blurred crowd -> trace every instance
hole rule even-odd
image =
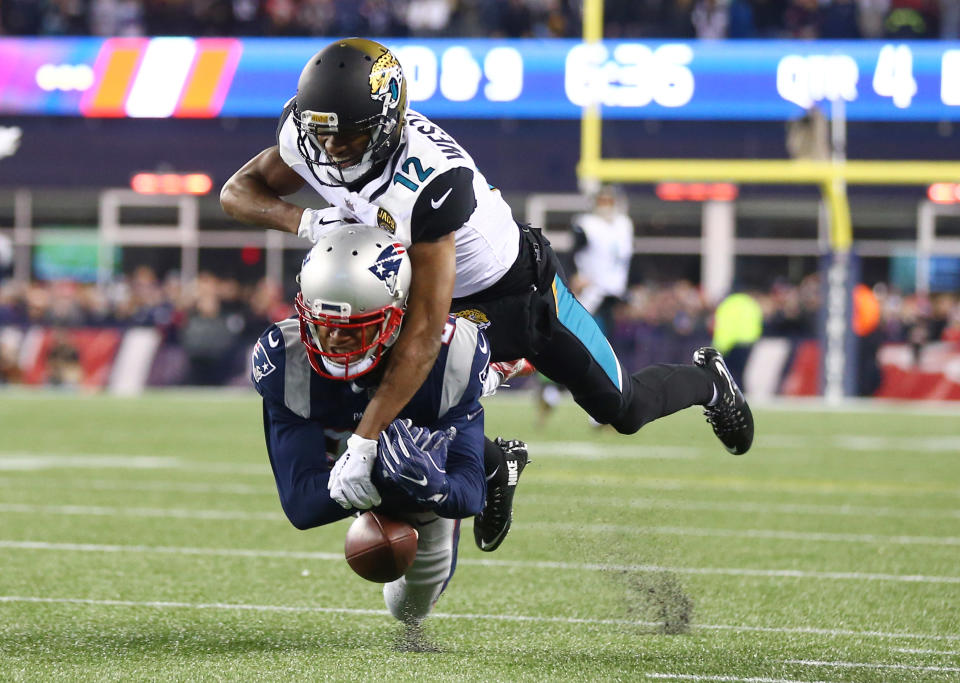
[[[204,273],[191,288],[183,288],[178,277],[159,278],[150,268],[142,267],[107,287],[69,282],[0,283],[0,328],[40,325],[59,330],[81,327],[153,327],[162,333],[165,353],[180,360],[180,375],[167,378],[176,383],[207,385],[245,383],[250,347],[269,324],[293,314],[292,293],[266,280],[250,285]],[[697,286],[683,280],[667,284],[635,284],[616,311],[611,341],[627,367],[634,370],[656,362],[688,362],[690,350],[711,340],[714,310]],[[872,288],[879,305],[879,322],[874,333],[874,343],[901,342],[917,345],[940,340],[960,343],[960,293],[936,294],[930,297],[903,294],[880,283]],[[819,275],[811,274],[798,283],[777,282],[767,291],[749,291],[763,311],[763,335],[803,339],[817,336],[822,295]],[[0,381],[13,381],[13,362],[17,349],[0,346]],[[76,352],[62,339],[57,351],[57,360],[76,358]]]
[[[252,285],[242,285],[236,280],[202,273],[191,287],[185,289],[176,273],[161,280],[150,267],[141,267],[106,287],[69,281],[19,283],[10,280],[0,285],[0,331],[6,326],[25,327],[40,325],[58,330],[86,327],[153,327],[162,334],[164,356],[170,369],[161,380],[192,385],[217,385],[244,380],[251,346],[270,323],[293,314],[292,298],[287,297],[280,286],[264,280]],[[14,371],[12,357],[18,349],[0,345],[0,383],[4,375]],[[60,335],[57,353],[67,353],[65,339]]]
[[[0,35],[88,35],[111,36],[156,35],[231,36],[334,36],[579,37],[582,33],[582,0],[1,0],[0,5]],[[960,3],[955,0],[605,0],[605,32],[608,37],[690,38],[896,38],[900,39],[957,38],[960,31]]]
[[[656,362],[688,362],[688,350],[712,339],[714,308],[705,299],[700,289],[686,280],[665,285],[635,285],[629,291],[626,301],[617,312],[617,323],[613,336],[614,344],[626,364],[635,369]],[[960,293],[940,293],[929,296],[902,293],[881,283],[871,288],[879,305],[879,321],[874,331],[876,343],[909,343],[917,345],[935,341],[960,342]],[[797,284],[777,282],[769,290],[748,292],[759,304],[763,314],[762,330],[765,337],[816,338],[822,309],[822,288],[819,274],[810,274]]]

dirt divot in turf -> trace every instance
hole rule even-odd
[[[394,640],[393,649],[398,652],[427,653],[438,653],[443,650],[431,640],[425,633],[422,625],[405,625],[400,627]]]
[[[627,609],[632,616],[641,620],[657,624],[657,632],[671,635],[687,633],[690,627],[694,609],[694,601],[684,590],[675,574],[664,571],[650,573],[624,572],[626,582],[632,598]]]

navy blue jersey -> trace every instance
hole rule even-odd
[[[323,378],[313,371],[300,338],[298,318],[293,317],[271,325],[255,344],[252,359],[252,379],[263,400],[263,416],[266,444],[283,509],[293,525],[304,530],[352,515],[329,497],[327,486],[331,466],[362,417],[376,388],[364,388],[353,382]],[[489,360],[489,346],[484,336],[472,322],[450,316],[444,331],[441,351],[425,382],[397,417],[410,419],[415,425],[435,430],[457,427],[457,435],[449,446],[446,470],[450,488],[448,497],[432,510],[443,517],[462,518],[476,514],[482,509],[486,492],[483,459],[483,410],[479,403]],[[383,500],[382,510],[397,508],[408,511],[421,507],[382,479],[379,467],[374,467],[373,480]]]

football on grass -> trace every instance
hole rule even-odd
[[[416,530],[408,523],[390,518],[372,511],[366,511],[354,520],[347,532],[345,540],[345,557],[351,568],[360,576],[370,581],[381,583],[391,582],[403,576],[415,559],[417,548],[418,535]]]

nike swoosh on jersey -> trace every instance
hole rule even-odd
[[[271,348],[275,348],[280,344],[279,339],[274,339],[273,336],[273,332],[271,332],[268,336],[268,342]]]
[[[424,475],[421,479],[417,479],[409,477],[401,473],[398,475],[402,478],[407,480],[420,486],[426,486],[428,483],[428,478]]]
[[[483,335],[478,335],[477,346],[481,353],[486,353],[488,349],[486,339]]]
[[[451,193],[453,188],[451,186],[439,199],[435,200],[431,199],[430,203],[433,209],[437,209],[444,203],[447,198]]]

